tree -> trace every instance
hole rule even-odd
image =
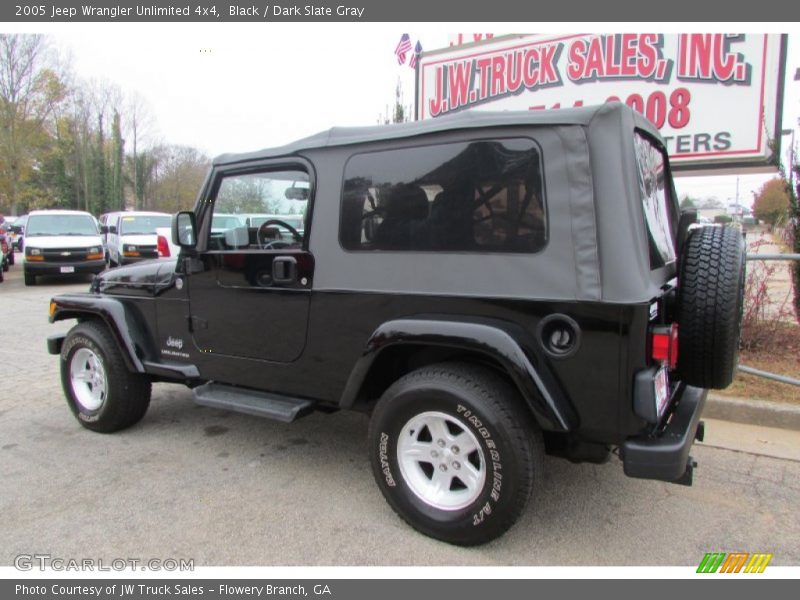
[[[210,165],[210,160],[195,148],[184,146],[173,146],[159,146],[153,151],[157,157],[154,169],[154,179],[151,186],[153,197],[151,209],[169,212],[175,212],[192,208]]]
[[[154,128],[154,120],[144,98],[135,92],[128,100],[127,113],[127,129],[131,143],[132,153],[128,164],[130,168],[129,179],[133,186],[134,203],[137,210],[141,210],[146,206],[147,196],[146,183],[151,175],[153,163],[153,156],[149,154],[140,160],[142,145]],[[150,173],[140,173],[140,168],[149,169]]]
[[[716,209],[723,208],[722,202],[715,197],[711,196],[699,202],[699,208],[704,209]]]
[[[35,187],[26,189],[29,183],[38,177],[37,171],[41,168],[41,157],[51,141],[48,126],[55,106],[65,99],[66,88],[50,63],[48,56],[49,46],[42,35],[12,34],[0,34],[0,193],[13,214],[18,214],[22,204],[36,203],[39,190]]]
[[[686,194],[681,201],[680,204],[680,209],[691,209],[696,208],[696,205],[693,199],[692,199]]]
[[[787,184],[784,179],[778,177],[767,181],[761,188],[755,199],[753,207],[753,215],[772,226],[782,222],[787,218],[790,208],[790,199],[787,193]]]

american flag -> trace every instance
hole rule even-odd
[[[399,42],[396,48],[395,53],[397,57],[398,63],[401,65],[405,63],[407,54],[412,48],[409,34],[405,33],[401,37]]]
[[[417,61],[420,53],[422,52],[422,48],[421,43],[417,41],[414,51],[409,61],[409,65],[412,69],[416,68]]]

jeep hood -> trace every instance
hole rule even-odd
[[[92,292],[107,294],[134,295],[155,295],[173,285],[176,260],[153,259],[104,271],[96,277],[92,285]]]

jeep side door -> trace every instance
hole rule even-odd
[[[230,363],[226,360],[215,360],[212,356],[287,363],[297,359],[304,350],[314,264],[305,235],[307,229],[290,226],[288,215],[306,215],[311,191],[311,167],[299,160],[291,163],[270,161],[215,169],[205,200],[198,209],[198,233],[197,256],[186,262],[190,304],[189,326],[194,343],[201,354],[209,357],[208,366],[213,372],[215,364]],[[208,372],[209,376],[220,379],[220,375]]]

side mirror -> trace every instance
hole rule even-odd
[[[172,221],[172,240],[174,244],[182,248],[186,248],[193,249],[196,245],[196,227],[195,216],[193,212],[185,211],[174,214]]]
[[[115,234],[117,234],[117,227],[114,225],[110,226],[108,226],[108,233]]]
[[[105,225],[101,225],[100,228],[100,233],[104,235],[108,234],[109,232],[109,227]]]

